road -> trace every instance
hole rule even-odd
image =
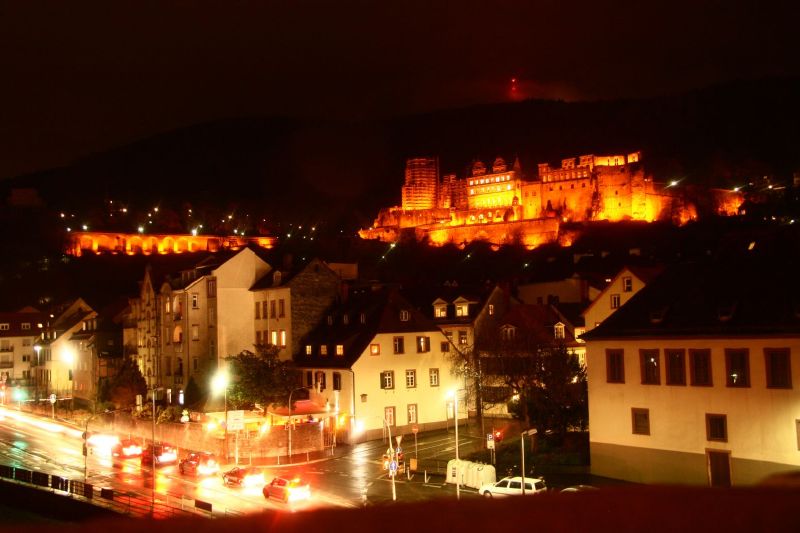
[[[274,476],[299,476],[311,482],[312,498],[308,501],[289,504],[263,498],[260,487],[244,488],[226,487],[219,475],[205,478],[196,478],[179,474],[177,465],[156,468],[154,492],[152,470],[141,465],[139,459],[114,460],[91,449],[89,455],[84,459],[82,431],[59,423],[0,406],[0,464],[53,474],[82,482],[86,465],[86,481],[98,487],[113,488],[116,494],[142,500],[150,499],[176,507],[192,507],[195,499],[211,503],[216,514],[248,514],[271,509],[295,511],[329,507],[359,508],[365,505],[384,504],[392,501],[392,480],[382,468],[382,456],[388,446],[388,441],[373,441],[352,446],[339,446],[332,458],[306,464],[278,467],[263,467],[267,481]],[[405,473],[399,474],[394,483],[398,502],[419,501],[440,497],[455,497],[455,488],[444,484],[444,471],[447,460],[455,457],[455,440],[452,432],[441,431],[419,435],[417,451],[421,466],[430,469],[427,480],[424,472],[417,472],[411,478]],[[464,454],[478,443],[467,435],[459,438],[460,451]],[[415,455],[413,436],[407,435],[403,444],[407,460]],[[462,490],[462,495],[469,497],[474,491]],[[233,466],[225,465],[222,470]]]

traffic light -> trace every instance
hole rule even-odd
[[[494,441],[497,442],[501,442],[503,439],[503,435],[502,431],[498,430],[497,429],[494,433]]]

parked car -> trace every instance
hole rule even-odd
[[[116,458],[122,458],[122,459],[141,456],[143,451],[141,445],[136,441],[132,439],[124,439],[116,443],[112,448],[112,456]]]
[[[177,452],[173,446],[166,444],[157,444],[154,446],[151,444],[146,447],[142,452],[141,457],[141,465],[145,467],[152,466],[153,462],[153,458],[155,455],[155,465],[158,466],[173,464],[177,463]]]
[[[226,485],[233,485],[245,487],[258,486],[263,486],[265,483],[264,473],[257,467],[234,467],[234,468],[224,473],[223,474],[223,480]]]
[[[307,500],[310,498],[310,488],[307,482],[299,478],[290,479],[286,478],[276,477],[267,485],[263,489],[264,497],[268,499],[273,498],[279,499],[287,503],[296,501]]]
[[[506,477],[496,482],[482,485],[479,489],[479,494],[488,498],[499,496],[522,495],[522,477]],[[542,492],[546,490],[545,481],[541,478],[534,478],[524,477],[525,487],[525,495],[530,495]]]
[[[182,475],[204,476],[216,474],[219,470],[219,465],[214,454],[207,452],[192,452],[179,462],[179,470]]]

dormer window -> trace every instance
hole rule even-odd
[[[468,316],[468,305],[466,304],[457,304],[456,307],[456,316],[459,317],[464,317]]]
[[[504,325],[501,329],[501,335],[504,340],[513,340],[516,336],[516,327],[509,325]]]
[[[400,313],[400,320],[404,322],[405,322],[409,321],[410,317],[410,313],[406,310],[401,310]]]
[[[495,304],[489,304],[488,307],[488,313],[490,316],[494,315],[494,310],[495,312],[494,305]]]
[[[439,306],[435,306],[434,311],[435,311],[434,316],[437,318],[446,318],[447,316],[447,310],[445,305],[437,305]]]
[[[305,348],[305,352],[307,356],[308,356],[312,355],[313,349],[312,350],[312,345],[306,345]]]
[[[565,327],[563,323],[557,323],[554,327],[554,335],[555,339],[564,339],[565,337]]]

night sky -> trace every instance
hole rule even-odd
[[[572,100],[660,95],[736,79],[800,75],[795,17],[790,2],[723,1],[653,2],[501,1],[339,1],[211,2],[35,1],[21,0],[0,3],[0,178],[67,164],[80,157],[179,127],[227,117],[276,114],[344,119],[364,119],[533,97]]]

